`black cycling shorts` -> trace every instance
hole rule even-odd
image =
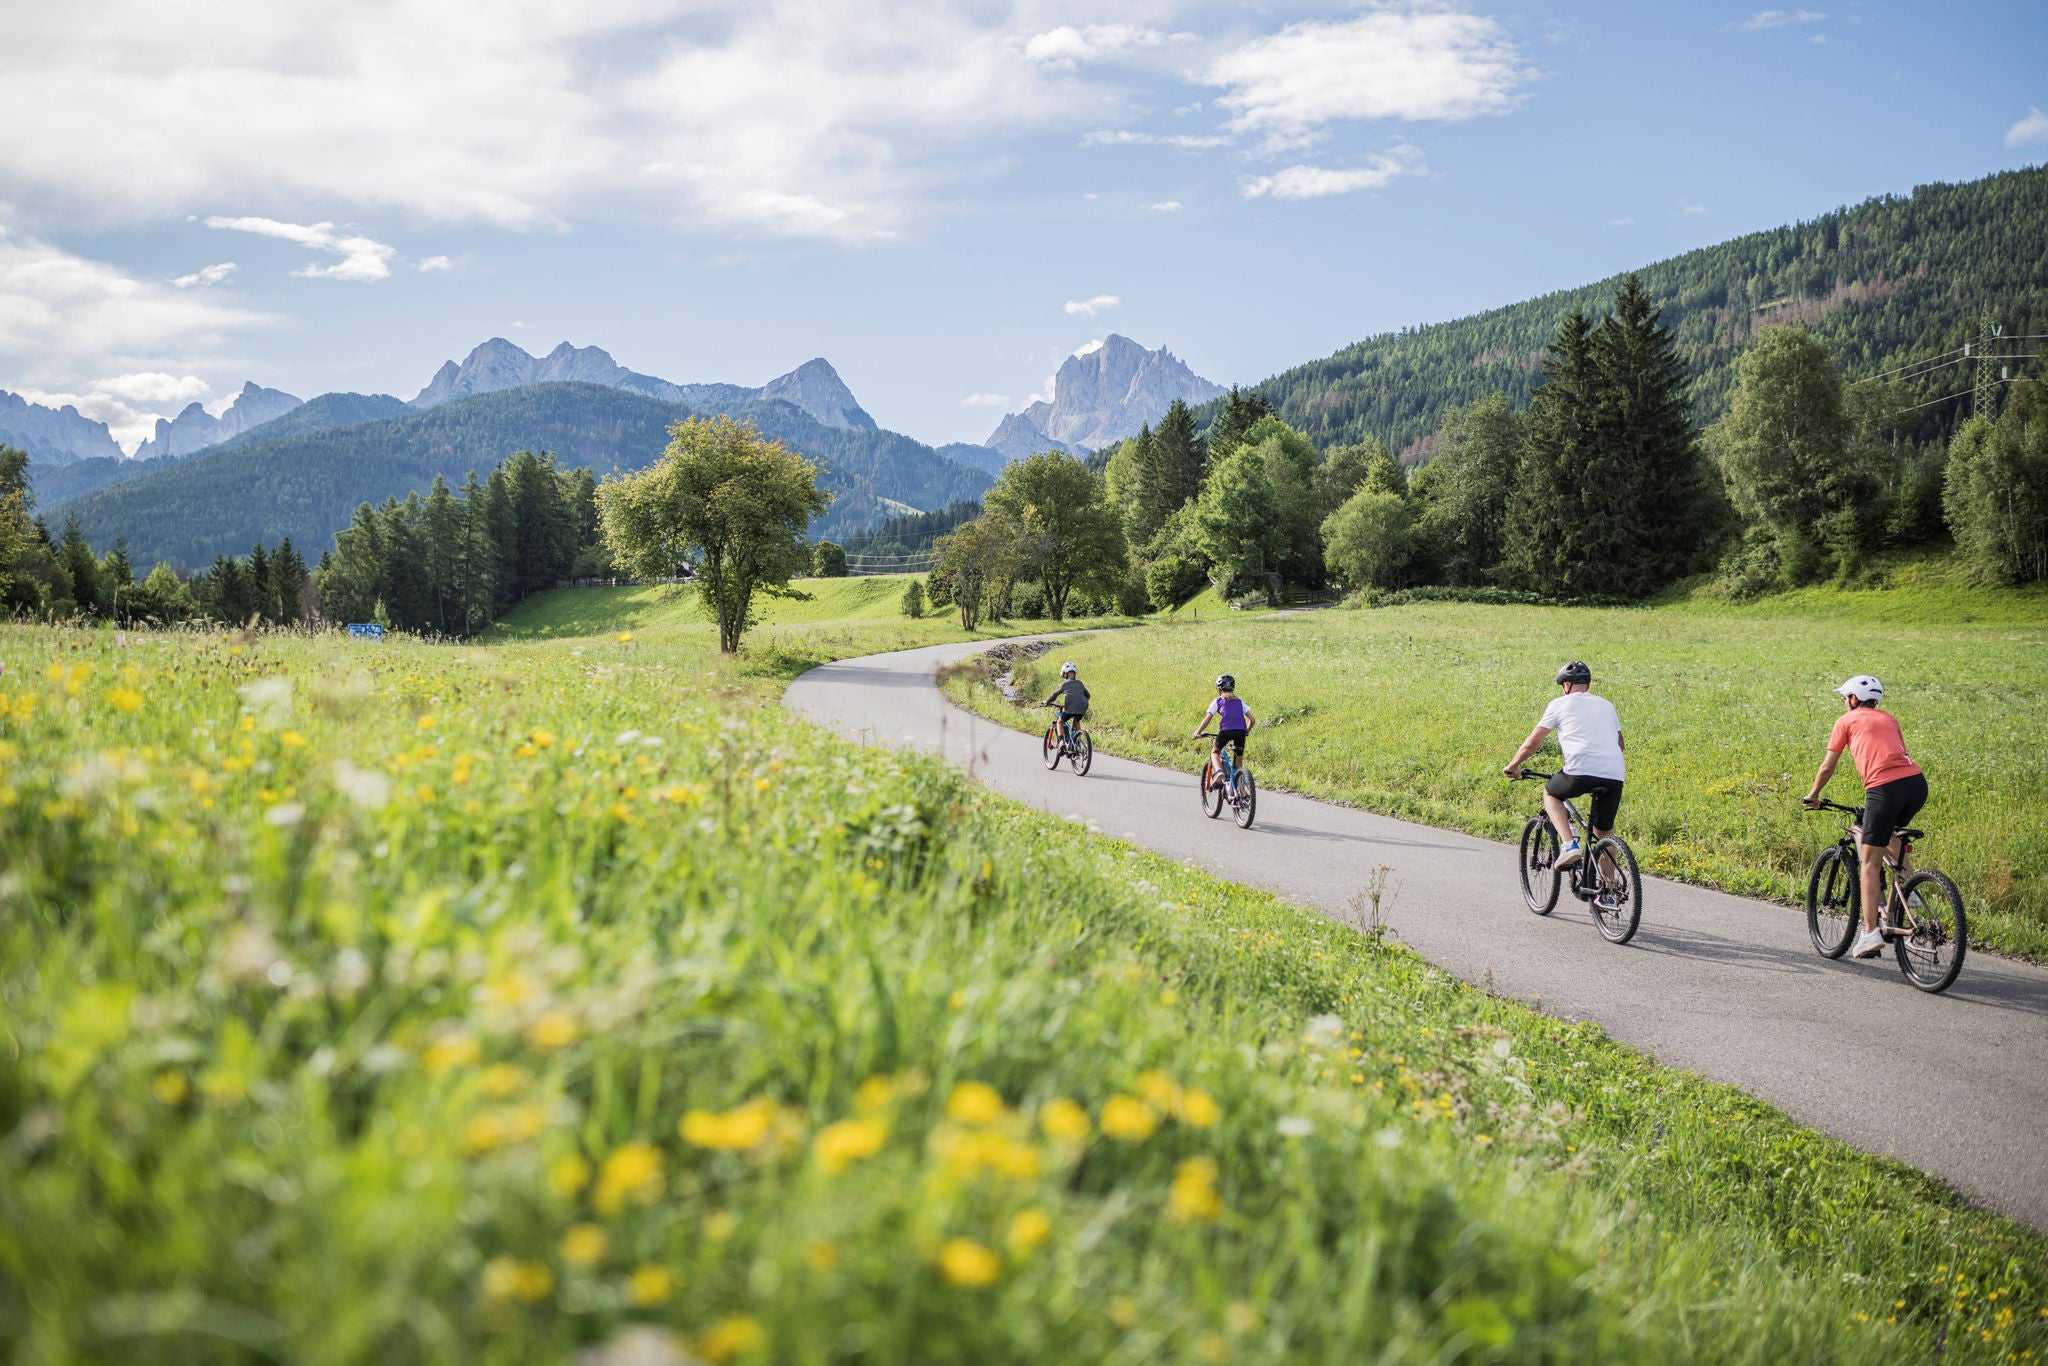
[[[1211,752],[1219,751],[1226,742],[1232,746],[1234,762],[1242,764],[1248,729],[1224,729],[1215,733]]]
[[[1614,828],[1624,785],[1623,780],[1568,774],[1560,771],[1547,781],[1544,791],[1565,801],[1594,793],[1589,821],[1595,831],[1610,831]]]
[[[1925,805],[1930,791],[1924,774],[1913,774],[1865,790],[1864,816],[1861,825],[1860,843],[1869,846],[1889,846],[1898,827],[1907,826]]]

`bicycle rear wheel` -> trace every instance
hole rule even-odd
[[[1201,799],[1205,813],[1209,818],[1214,819],[1220,816],[1224,802],[1224,795],[1221,777],[1215,772],[1213,761],[1205,762],[1201,776]]]
[[[1071,771],[1080,776],[1086,776],[1092,765],[1092,741],[1086,730],[1076,731],[1075,742],[1075,750],[1070,763]]]
[[[1043,743],[1043,756],[1045,767],[1049,770],[1056,770],[1060,757],[1060,749],[1058,728],[1055,724],[1047,730]]]
[[[1253,825],[1256,808],[1256,783],[1250,770],[1240,770],[1238,789],[1233,802],[1234,821],[1240,829],[1249,829]]]
[[[1546,818],[1537,815],[1526,822],[1520,843],[1519,876],[1525,903],[1534,914],[1548,916],[1554,908],[1560,892],[1560,880],[1555,865],[1560,851],[1556,835]]]
[[[1590,903],[1596,926],[1604,938],[1617,945],[1629,942],[1639,926],[1641,910],[1641,883],[1636,861],[1630,847],[1618,837],[1610,836],[1597,842],[1587,856],[1592,862],[1589,870],[1598,880],[1598,889]]]
[[[1931,869],[1913,873],[1902,886],[1901,894],[1914,909],[1916,923],[1911,934],[1894,938],[1894,948],[1902,973],[1919,989],[1933,994],[1946,990],[1957,978],[1967,952],[1967,921],[1960,892],[1945,874]],[[1895,927],[1903,924],[1897,903],[1891,902],[1888,919]]]
[[[1817,952],[1827,959],[1838,959],[1848,948],[1860,922],[1860,870],[1854,858],[1837,845],[1822,851],[1813,865],[1806,897],[1807,915],[1810,937]]]

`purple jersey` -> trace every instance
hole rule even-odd
[[[1232,693],[1215,698],[1208,710],[1208,714],[1218,717],[1220,730],[1246,730],[1246,710],[1242,701]]]

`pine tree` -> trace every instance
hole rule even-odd
[[[470,636],[494,619],[497,590],[497,554],[491,526],[491,499],[487,490],[472,469],[462,489],[460,535],[455,575],[462,634]]]
[[[72,599],[79,613],[93,616],[106,615],[101,588],[99,564],[81,530],[76,514],[67,518],[65,529],[57,549],[57,558],[70,578]]]
[[[1250,431],[1262,418],[1274,415],[1276,410],[1263,393],[1255,389],[1244,391],[1234,385],[1225,398],[1223,407],[1212,426],[1208,436],[1208,457],[1211,462],[1219,460],[1237,448]]]
[[[272,555],[270,568],[279,611],[278,620],[284,625],[295,625],[303,619],[305,590],[308,582],[308,571],[303,559],[293,546],[290,537],[285,537]]]
[[[1175,399],[1154,430],[1152,448],[1137,468],[1137,502],[1142,525],[1156,529],[1201,491],[1208,463],[1207,445],[1197,433],[1194,415],[1184,401]]]
[[[1591,325],[1583,310],[1575,307],[1563,320],[1542,364],[1544,380],[1530,406],[1528,442],[1507,518],[1504,560],[1509,581],[1537,592],[1559,596],[1607,595],[1611,590],[1596,577],[1604,557],[1597,544],[1602,533],[1600,501],[1586,478],[1597,438],[1598,386],[1592,354]]]
[[[452,608],[458,596],[456,585],[458,563],[461,555],[462,517],[444,478],[437,473],[421,513],[421,542],[433,604],[433,627],[440,634],[451,634],[458,615]]]
[[[249,556],[249,588],[252,611],[266,622],[275,623],[281,619],[281,611],[272,571],[271,558],[259,540]]]

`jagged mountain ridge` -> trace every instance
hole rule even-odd
[[[72,404],[57,409],[34,403],[16,394],[0,389],[0,443],[28,452],[32,465],[60,466],[91,459],[120,459],[122,454],[105,423],[84,417]]]
[[[125,536],[138,564],[164,558],[181,567],[201,567],[219,553],[242,553],[259,538],[268,545],[287,535],[313,559],[361,503],[425,492],[437,474],[458,485],[471,469],[484,474],[519,449],[556,451],[566,466],[591,467],[601,474],[644,467],[664,450],[669,425],[692,414],[726,413],[748,421],[824,467],[822,482],[838,500],[811,534],[833,536],[888,516],[891,504],[933,508],[985,493],[991,478],[897,432],[826,426],[788,401],[752,399],[720,405],[685,405],[588,382],[557,382],[467,396],[391,418],[221,447],[153,469],[146,476],[80,496],[67,507],[95,546]]]
[[[1137,434],[1142,427],[1158,420],[1176,398],[1196,406],[1223,395],[1225,388],[1196,374],[1167,348],[1149,349],[1121,334],[1112,334],[1066,358],[1056,375],[1052,400],[1035,402],[1020,412],[1006,415],[984,444],[1008,460],[1054,448],[1082,455]]]
[[[789,401],[825,427],[878,430],[874,419],[862,409],[833,367],[824,358],[815,358],[758,388],[725,383],[679,384],[620,367],[605,350],[594,346],[578,348],[565,341],[544,357],[535,357],[505,338],[492,338],[478,345],[460,365],[448,360],[412,401],[412,406],[423,410],[456,398],[543,383],[580,382],[629,391],[669,403],[733,404],[756,400]]]
[[[300,407],[304,400],[280,390],[264,388],[248,380],[234,401],[216,419],[198,402],[191,403],[173,420],[158,419],[153,436],[139,445],[131,458],[142,462],[193,454],[221,443]]]

